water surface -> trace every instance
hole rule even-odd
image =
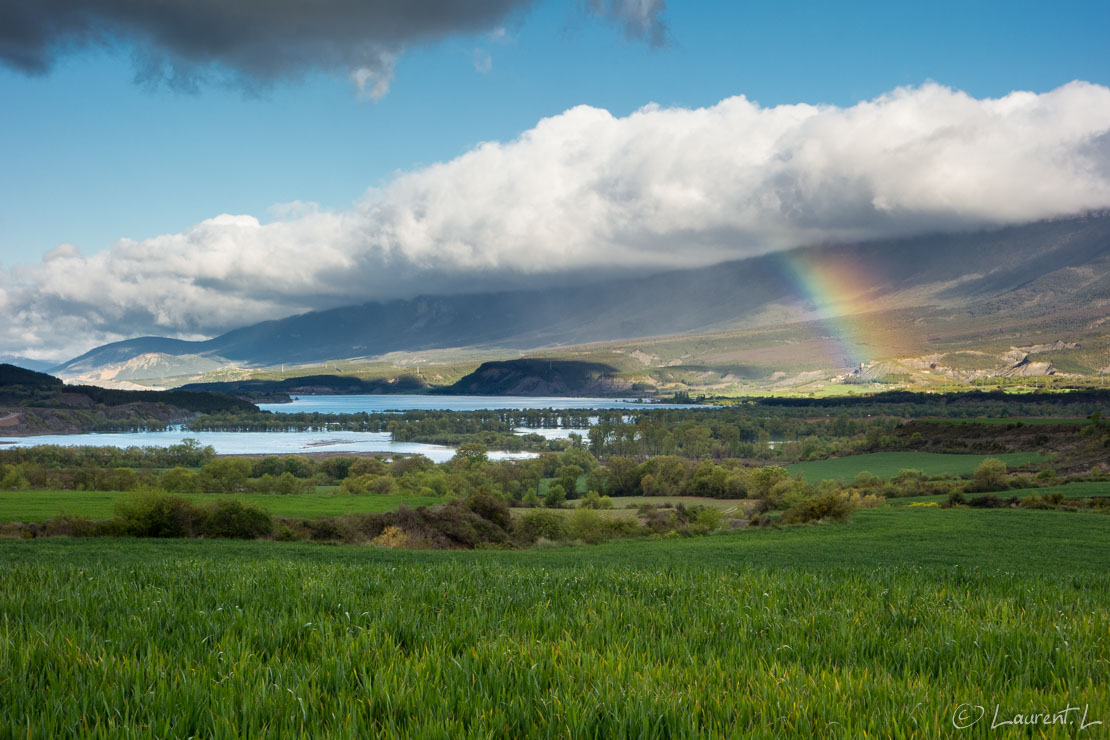
[[[211,445],[218,454],[300,454],[314,452],[368,452],[422,454],[437,462],[444,462],[454,457],[455,449],[449,446],[393,441],[389,432],[193,432],[181,430],[166,431],[45,435],[0,439],[2,446],[28,447],[36,445],[142,447],[166,447],[180,443],[187,438],[197,439],[202,445]],[[535,457],[535,452],[489,452],[490,459],[512,459]]]
[[[189,432],[179,428],[165,431],[47,435],[0,438],[0,445],[24,447],[45,444],[65,446],[170,446],[190,437],[213,447],[218,454],[289,454],[315,452],[367,452],[423,454],[439,463],[454,457],[455,448],[447,446],[393,441],[389,432],[291,431],[287,432]],[[549,409],[565,410],[594,409],[708,408],[684,405],[647,403],[632,399],[572,397],[409,395],[336,395],[296,396],[291,404],[259,404],[260,409],[277,413],[325,413],[329,414],[391,412],[414,410],[447,410],[451,411]],[[519,427],[515,431],[519,434],[535,433],[550,439],[567,439],[572,433],[587,437],[588,429],[538,428]],[[535,453],[491,451],[488,455],[494,459],[535,457]],[[590,423],[596,423],[596,417],[591,417]]]

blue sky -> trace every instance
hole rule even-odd
[[[935,3],[671,2],[663,13],[669,39],[661,49],[627,36],[617,24],[585,14],[576,2],[547,1],[516,12],[505,22],[505,38],[471,33],[408,48],[398,60],[392,89],[378,102],[359,98],[346,75],[314,72],[299,80],[280,81],[256,96],[213,84],[194,94],[135,84],[130,48],[86,49],[61,57],[51,71],[38,77],[0,66],[0,268],[33,261],[63,241],[78,245],[86,255],[105,248],[121,237],[140,238],[175,232],[219,213],[250,214],[266,221],[270,205],[303,199],[334,209],[346,208],[370,186],[386,184],[395,172],[453,158],[481,141],[511,139],[541,119],[583,103],[624,115],[652,101],[667,106],[700,107],[740,93],[767,106],[799,102],[849,105],[899,87],[932,80],[979,97],[996,97],[1017,89],[1044,92],[1074,79],[1110,83],[1110,2],[941,2]],[[475,69],[475,57],[490,55],[488,73]]]

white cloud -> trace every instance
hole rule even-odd
[[[54,249],[40,265],[19,267],[0,277],[0,294],[8,320],[0,329],[0,350],[34,356],[72,354],[104,341],[146,333],[197,336],[313,308],[426,293],[478,290],[607,270],[650,269],[710,263],[813,242],[864,239],[1028,221],[1110,206],[1110,89],[1077,81],[1045,94],[1016,92],[999,99],[980,100],[935,84],[904,88],[848,108],[802,105],[764,108],[740,96],[695,110],[649,106],[623,119],[583,105],[542,121],[514,141],[484,143],[453,160],[401,175],[345,212],[331,212],[300,206],[274,211],[279,220],[265,224],[250,216],[219,215],[182,232],[140,241],[122,240],[109,250],[85,257],[70,244]]]
[[[475,70],[482,74],[487,74],[492,70],[493,62],[492,55],[487,51],[480,48],[475,48],[472,53],[472,62]]]
[[[350,74],[350,78],[355,85],[360,96],[376,101],[381,100],[388,92],[394,80],[397,54],[392,52],[381,51],[376,53],[371,63],[354,69]]]

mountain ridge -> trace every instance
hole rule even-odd
[[[79,377],[153,353],[195,364],[201,361],[256,366],[303,363],[457,347],[491,347],[530,350],[608,341],[759,328],[849,313],[856,304],[886,311],[914,306],[971,313],[1017,312],[1031,316],[1066,312],[1108,314],[1100,302],[1110,299],[1110,214],[1101,213],[987,231],[808,247],[714,265],[581,285],[472,294],[431,295],[309,312],[242,327],[205,341],[190,341],[161,337],[141,337],[103,345],[52,369],[64,377]],[[802,285],[797,273],[808,270],[847,275],[855,290],[826,305]]]

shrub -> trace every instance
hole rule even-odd
[[[603,521],[603,517],[594,510],[586,508],[577,508],[568,518],[567,526],[571,538],[591,544],[596,544],[608,538],[608,533]]]
[[[341,521],[337,518],[319,518],[304,522],[309,536],[312,540],[323,541],[354,541],[358,540],[356,530],[347,520]]]
[[[775,484],[770,491],[763,499],[764,506],[768,509],[788,509],[803,501],[809,494],[809,486],[803,481],[788,478]]]
[[[97,475],[96,486],[97,490],[118,491],[124,492],[136,490],[139,486],[139,482],[137,476],[131,469],[124,467],[118,467],[110,470],[102,471]]]
[[[998,491],[1007,489],[1007,466],[1003,461],[997,458],[985,458],[972,474],[976,489],[980,491]]]
[[[391,525],[386,527],[380,535],[371,540],[371,544],[381,547],[400,549],[412,549],[420,546],[417,542],[415,538],[396,525]]]
[[[198,487],[197,476],[191,471],[184,467],[177,466],[164,471],[161,475],[159,481],[159,485],[165,490],[172,493],[180,493],[197,491]]]
[[[540,510],[528,512],[515,518],[513,524],[513,530],[514,538],[524,544],[534,543],[541,539],[549,541],[558,541],[567,539],[569,532],[565,517],[555,512]]]
[[[704,507],[698,514],[693,525],[695,530],[701,533],[711,532],[721,528],[724,520],[724,515],[720,510],[712,507]]]
[[[778,466],[766,466],[757,469],[751,478],[751,492],[754,496],[759,498],[768,499],[774,487],[778,484],[788,480],[790,478],[789,473],[786,469]]]
[[[590,490],[579,505],[581,507],[598,510],[609,509],[613,507],[612,501],[608,496],[602,497],[598,495],[597,491]]]
[[[266,512],[256,507],[246,505],[234,500],[224,500],[216,503],[203,520],[202,533],[208,537],[242,539],[254,539],[270,535],[274,529],[272,517]]]
[[[981,508],[1001,508],[1007,506],[1007,502],[990,493],[985,495],[971,498],[967,500],[967,504],[972,507]]]
[[[96,535],[96,524],[87,518],[64,514],[63,514],[42,522],[39,534],[43,536],[57,536],[88,537]]]
[[[273,536],[276,541],[284,542],[299,541],[301,538],[296,531],[284,522],[279,522],[274,526]]]
[[[340,487],[341,492],[352,494],[390,494],[395,492],[397,487],[395,479],[387,475],[366,474],[345,479]]]
[[[467,507],[473,512],[484,519],[493,523],[506,530],[511,527],[511,515],[507,504],[487,493],[481,492],[468,497],[465,502]]]
[[[379,458],[376,457],[360,458],[348,467],[348,477],[375,476],[387,475],[389,471],[387,465]]]
[[[898,495],[903,496],[925,495],[925,491],[926,477],[923,471],[916,469],[902,469],[890,479],[890,483],[898,489]]]
[[[12,466],[0,480],[0,489],[9,490],[16,490],[29,489],[31,485],[29,481],[18,466]]]
[[[886,504],[885,498],[875,494],[861,494],[858,492],[853,492],[848,495],[849,501],[854,509],[862,509],[877,508]]]
[[[787,510],[782,517],[783,523],[799,523],[823,520],[842,521],[848,519],[855,508],[847,495],[840,493],[827,493],[808,498]]]
[[[249,460],[241,458],[225,458],[216,458],[204,466],[201,476],[205,490],[209,492],[241,492],[245,489],[247,479],[252,471],[252,466]]]
[[[878,488],[883,485],[883,481],[873,473],[865,470],[858,473],[853,480],[851,486],[859,488]]]
[[[204,517],[204,512],[191,504],[189,501],[160,492],[146,492],[137,495],[129,500],[118,503],[116,507],[117,517],[122,533],[140,537],[190,537],[199,529]]]
[[[607,517],[603,518],[603,527],[608,537],[613,538],[634,536],[643,534],[643,530],[640,526],[637,520],[631,517],[623,516],[619,517]]]

